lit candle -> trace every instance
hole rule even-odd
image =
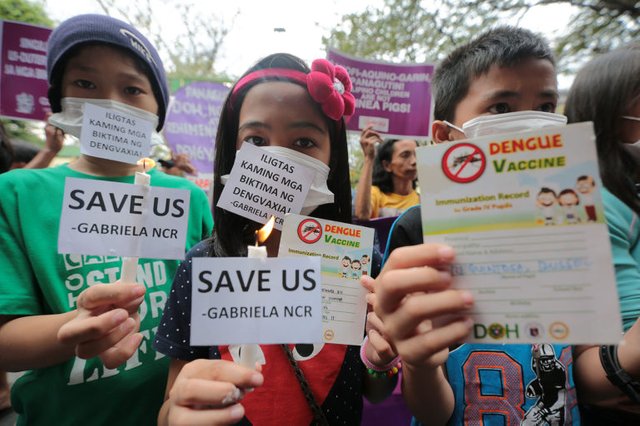
[[[138,257],[123,257],[122,261],[121,276],[121,282],[136,282],[138,261]],[[146,173],[147,169],[151,170],[155,165],[155,161],[148,158],[144,158],[138,161],[138,165],[143,166],[143,172],[135,172],[134,184],[138,185],[142,185],[146,187],[150,187],[150,175]]]
[[[268,256],[266,246],[260,246],[259,244],[264,242],[270,234],[275,224],[275,216],[272,216],[264,226],[256,232],[255,245],[248,245],[248,258],[259,258],[266,259]],[[259,345],[255,344],[244,344],[240,346],[240,357],[239,364],[249,368],[254,368],[259,359]]]

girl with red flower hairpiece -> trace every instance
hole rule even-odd
[[[190,346],[191,283],[191,258],[207,256],[214,257],[247,256],[247,246],[255,243],[255,231],[263,225],[217,207],[223,187],[222,176],[230,173],[237,151],[244,142],[268,149],[275,147],[296,155],[304,154],[326,169],[326,186],[333,195],[333,202],[313,207],[310,216],[349,223],[351,219],[351,199],[346,134],[344,118],[353,113],[355,104],[347,71],[322,59],[314,61],[311,70],[298,58],[285,54],[274,54],[259,61],[235,84],[225,102],[219,122],[214,170],[214,216],[216,222],[212,236],[191,249],[176,276],[154,344],[156,349],[172,358],[167,386],[166,400],[158,418],[159,424],[232,424],[238,422],[255,425],[360,424],[363,394],[378,400],[389,394],[394,387],[397,376],[367,374],[361,361],[358,347],[334,344],[318,345],[261,345],[259,350],[265,361],[254,370],[230,362],[238,357],[237,349],[225,346],[205,347]],[[394,356],[389,346],[376,351],[371,343],[363,351],[369,363],[374,367],[388,365]],[[276,257],[281,233],[275,230],[266,241],[268,255]]]

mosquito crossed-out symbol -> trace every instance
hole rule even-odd
[[[483,151],[478,147],[469,143],[459,143],[449,148],[443,156],[441,165],[444,173],[450,180],[459,183],[468,183],[476,180],[482,175],[486,167],[486,158]]]
[[[312,244],[316,242],[321,238],[322,234],[322,226],[317,220],[309,218],[304,220],[300,222],[297,232],[300,239],[305,243]]]

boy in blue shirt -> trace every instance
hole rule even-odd
[[[401,357],[403,364],[403,394],[418,424],[482,424],[486,425],[547,424],[579,424],[572,365],[573,358],[571,346],[543,344],[538,345],[466,344],[454,346],[471,332],[472,322],[466,313],[474,304],[472,293],[450,288],[452,280],[448,267],[455,257],[451,247],[437,244],[423,244],[420,210],[419,205],[407,211],[393,226],[389,241],[385,268],[375,281],[375,311],[384,324],[384,335]],[[437,143],[472,137],[473,124],[478,117],[532,110],[547,113],[549,120],[558,120],[554,113],[558,97],[555,61],[546,42],[529,31],[510,27],[501,27],[486,32],[469,43],[454,50],[437,69],[433,81],[435,104],[432,136]],[[434,328],[432,321],[451,313],[455,319]],[[481,120],[474,127],[483,127],[483,134],[492,131]],[[369,335],[372,344],[380,339]]]

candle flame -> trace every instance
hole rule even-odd
[[[263,243],[269,236],[273,229],[275,222],[275,216],[272,215],[271,217],[263,227],[256,231],[256,245],[257,247],[259,243]]]
[[[156,164],[156,163],[153,159],[149,158],[143,158],[137,161],[137,165],[142,166],[144,171],[150,170],[154,168]]]

